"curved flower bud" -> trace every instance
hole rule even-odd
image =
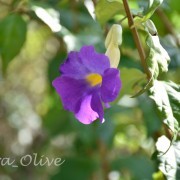
[[[111,43],[108,47],[106,53],[105,53],[109,58],[110,62],[110,66],[113,68],[117,68],[120,60],[120,51],[118,47],[119,46],[114,45],[116,44]]]
[[[117,24],[114,24],[111,28],[107,35],[105,42],[105,46],[107,50],[105,54],[109,57],[111,67],[116,68],[117,68],[118,65],[120,60],[120,54],[119,47],[117,46],[121,45],[122,41],[122,29],[121,25]]]
[[[122,29],[121,25],[117,24],[113,24],[111,28],[107,35],[105,42],[105,47],[108,48],[108,46],[112,43],[113,43],[118,46],[119,45],[123,44],[122,43]]]
[[[157,31],[157,30],[152,20],[148,19],[144,24],[148,31],[152,36],[154,36],[158,34]]]

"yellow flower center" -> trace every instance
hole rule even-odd
[[[86,76],[86,80],[91,86],[95,86],[102,83],[102,76],[96,73],[91,73],[93,74],[90,74]]]

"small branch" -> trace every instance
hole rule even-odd
[[[166,15],[162,10],[158,8],[156,11],[156,12],[158,16],[162,21],[168,32],[173,35],[176,40],[177,45],[180,46],[180,42],[179,38],[178,38],[176,33],[175,32],[173,28],[173,26]]]
[[[171,140],[173,139],[173,134],[171,130],[167,125],[163,123],[163,127],[165,131],[166,136]]]
[[[173,31],[172,27],[171,23],[170,23],[168,18],[167,17],[161,9],[157,9],[156,12],[157,14],[163,22],[163,23],[169,32],[174,35],[174,29]]]
[[[128,16],[124,16],[119,22],[120,23],[122,23],[127,17]]]
[[[97,142],[98,146],[99,152],[101,160],[101,165],[103,173],[103,178],[104,180],[108,180],[109,178],[108,179],[108,174],[110,170],[107,157],[107,151],[106,146],[102,140],[100,139],[99,138]]]
[[[94,5],[94,7],[95,7],[97,3],[96,0],[92,0],[92,1]]]
[[[151,77],[151,73],[150,73],[148,68],[147,65],[146,60],[146,56],[143,48],[141,44],[141,43],[136,27],[134,26],[134,22],[132,14],[131,14],[129,6],[127,0],[123,0],[123,2],[126,13],[128,20],[129,27],[131,30],[133,37],[134,40],[139,54],[141,61],[144,71],[147,75],[147,78],[150,79]]]

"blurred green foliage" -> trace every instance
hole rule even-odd
[[[69,180],[73,179],[82,180],[92,179],[97,180],[148,180],[179,179],[179,143],[178,128],[180,103],[179,94],[180,90],[177,84],[180,83],[180,54],[179,48],[180,12],[178,0],[165,0],[158,9],[160,1],[156,0],[152,1],[128,1],[132,12],[137,18],[137,26],[151,17],[157,29],[161,44],[167,51],[171,59],[168,72],[159,72],[158,65],[155,66],[154,82],[158,82],[156,92],[152,89],[135,98],[130,98],[147,85],[146,76],[143,72],[137,50],[127,22],[127,18],[123,19],[126,14],[121,0],[84,0],[0,0],[0,119],[0,158],[9,157],[16,159],[18,167],[4,166],[0,165],[0,180],[15,180],[20,179],[33,180]],[[79,123],[72,114],[64,110],[61,102],[51,84],[53,79],[59,76],[59,66],[65,59],[70,50],[79,50],[82,45],[94,45],[97,51],[105,54],[104,40],[110,27],[115,23],[121,23],[123,28],[123,42],[120,48],[121,54],[121,61],[119,65],[122,81],[122,89],[117,100],[112,104],[110,109],[105,109],[105,123],[101,124],[98,120],[88,126]],[[23,155],[37,153],[40,160],[42,155],[51,158],[61,157],[65,162],[60,166],[22,166],[19,161]],[[155,156],[163,151],[157,145],[156,140],[163,146],[165,142],[158,138],[165,134],[169,139],[173,139],[171,149],[165,156]],[[152,45],[146,45],[146,38],[148,33],[139,28],[139,34],[147,56],[152,52],[156,55],[162,51],[156,49],[158,53],[154,53]],[[165,172],[165,162],[173,171],[169,175],[169,171]],[[154,60],[151,56],[150,63],[158,63],[162,59]],[[164,100],[163,91],[166,95],[167,104],[163,104]],[[153,2],[153,6],[148,10],[148,2]],[[174,132],[178,139],[172,138]],[[174,161],[168,161],[173,155]],[[174,81],[167,84],[163,81]],[[164,83],[164,88],[158,87]],[[137,17],[140,13],[144,17]],[[171,110],[171,117],[168,116]]]

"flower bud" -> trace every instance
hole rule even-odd
[[[157,34],[157,30],[152,20],[148,19],[144,24],[148,31],[152,36],[156,36]]]
[[[122,29],[121,25],[117,24],[113,24],[111,28],[107,35],[105,42],[105,47],[108,48],[109,44],[113,43],[112,42],[116,45],[119,46],[117,45],[121,45],[122,41]]]
[[[122,29],[121,25],[115,24],[111,27],[111,28],[107,35],[105,42],[105,46],[107,50],[106,53],[106,54],[109,58],[111,67],[116,68],[117,68],[120,60],[120,54],[119,47],[117,46],[121,45],[122,41]]]
[[[109,57],[110,61],[110,66],[114,68],[117,68],[120,60],[120,51],[118,47],[119,46],[114,45],[116,44],[111,43],[108,47],[106,53],[105,54]]]

